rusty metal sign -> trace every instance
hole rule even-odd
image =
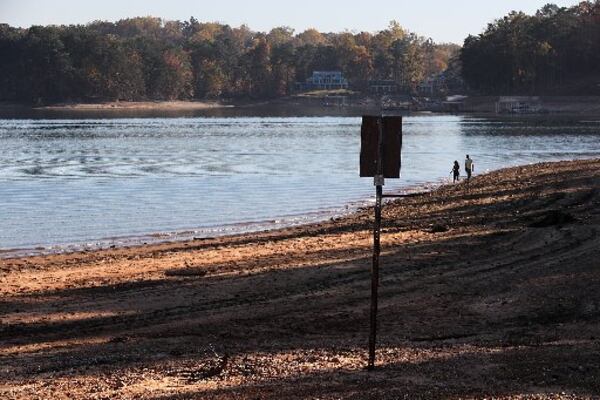
[[[374,177],[378,175],[377,166],[379,158],[380,147],[381,148],[381,174],[385,178],[396,179],[400,178],[402,137],[402,116],[363,116],[361,132],[360,177]],[[379,139],[380,127],[382,131],[382,144],[380,146]]]

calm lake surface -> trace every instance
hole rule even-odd
[[[361,119],[354,117],[240,117],[218,118],[196,117],[190,118],[64,119],[0,119],[0,250],[22,251],[59,251],[218,235],[264,229],[325,219],[347,212],[369,201],[374,191],[371,179],[358,178]],[[447,180],[454,159],[463,164],[464,154],[471,154],[475,161],[477,173],[514,165],[556,160],[600,157],[600,122],[591,120],[490,120],[456,116],[416,116],[405,118],[402,179],[398,182],[387,181],[386,191],[420,190]]]

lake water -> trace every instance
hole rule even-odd
[[[150,241],[204,237],[264,229],[325,219],[347,212],[369,201],[374,192],[372,180],[358,178],[358,162],[360,143],[360,117],[242,117],[220,118],[195,117],[191,118],[89,119],[0,119],[0,248],[5,256],[21,251],[58,251],[131,244]],[[402,180],[387,182],[386,191],[420,190],[447,180],[454,159],[463,164],[464,155],[468,153],[475,159],[477,173],[514,165],[554,160],[600,157],[600,122],[589,120],[490,120],[456,116],[415,116],[405,118]]]

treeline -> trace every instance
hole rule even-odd
[[[33,27],[24,30],[0,24],[0,100],[39,103],[63,101],[204,99],[209,98],[268,98],[290,94],[296,81],[304,81],[315,70],[342,70],[355,90],[367,90],[369,80],[394,80],[407,91],[413,91],[424,78],[444,71],[460,46],[436,43],[407,31],[394,22],[386,29],[376,33],[323,33],[310,29],[298,34],[286,27],[276,28],[267,33],[255,32],[244,26],[236,28],[216,23],[202,23],[193,18],[188,21],[164,21],[158,18],[145,17],[121,20],[115,23],[95,22],[85,25]]]
[[[600,0],[585,1],[574,7],[562,8],[549,3],[532,16],[519,12],[513,12],[489,25],[484,33],[478,36],[468,36],[460,53],[463,77],[470,88],[480,93],[495,94],[600,94]]]

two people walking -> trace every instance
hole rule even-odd
[[[467,181],[471,181],[470,180],[474,171],[474,163],[472,159],[471,159],[469,155],[466,155],[465,166],[465,171],[467,175]],[[453,173],[453,182],[455,183],[459,180],[460,176],[460,166],[458,161],[455,161],[452,168],[451,173],[452,175]]]

